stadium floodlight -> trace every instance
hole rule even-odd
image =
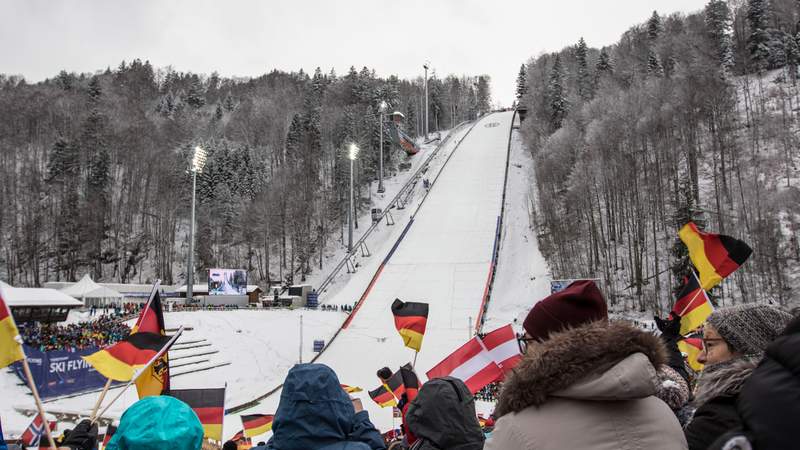
[[[430,67],[430,62],[426,61],[423,66],[425,72],[424,79],[424,84],[425,106],[425,122],[424,126],[425,140],[427,141],[429,130],[429,109],[428,86],[428,71]]]
[[[189,248],[187,266],[187,284],[186,299],[193,299],[194,265],[193,257],[194,249],[195,219],[196,189],[196,185],[197,173],[201,173],[205,165],[207,157],[207,153],[201,146],[195,146],[191,164],[192,180],[191,220],[189,232]]]
[[[353,248],[353,228],[355,215],[354,208],[354,162],[357,158],[360,149],[357,144],[351,143],[348,148],[348,156],[350,160],[350,190],[349,197],[348,220],[348,254],[352,254]]]
[[[377,192],[380,193],[386,192],[383,185],[383,147],[384,141],[383,134],[383,130],[385,119],[385,115],[388,108],[388,103],[384,100],[382,100],[379,105],[380,116],[380,130],[379,163],[379,179]]]
[[[348,148],[348,156],[351,161],[357,159],[360,149],[357,144],[353,143],[351,143]]]
[[[195,146],[192,162],[192,172],[198,173],[202,173],[202,171],[205,165],[207,156],[207,152],[199,146]]]

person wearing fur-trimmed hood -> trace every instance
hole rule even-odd
[[[506,380],[495,412],[498,417],[494,431],[484,447],[488,450],[610,449],[649,450],[678,450],[688,448],[680,426],[670,407],[657,397],[659,382],[656,368],[666,364],[666,351],[660,338],[624,323],[608,323],[606,303],[597,287],[592,281],[579,281],[537,303],[524,321],[525,335],[522,339],[525,356]]]
[[[698,355],[698,362],[706,364],[695,389],[695,398],[692,405],[695,409],[691,421],[686,425],[685,432],[690,450],[705,450],[727,431],[741,426],[741,421],[736,409],[736,404],[743,386],[762,357],[766,348],[780,333],[791,319],[790,314],[772,306],[756,304],[747,304],[718,309],[710,315],[703,329],[704,350]]]

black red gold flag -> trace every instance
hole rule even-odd
[[[224,413],[225,393],[225,388],[214,388],[210,389],[191,389],[177,390],[173,389],[169,391],[169,395],[178,399],[190,406],[198,417],[203,427],[205,437],[211,439],[218,441],[222,441],[222,434]]]
[[[404,342],[405,346],[415,350],[420,351],[426,327],[429,308],[428,303],[406,302],[396,299],[391,306],[391,310],[394,316],[395,325]]]

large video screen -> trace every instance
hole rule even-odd
[[[216,268],[209,270],[208,285],[208,289],[209,295],[247,295],[247,273],[245,270],[231,269],[222,269]]]

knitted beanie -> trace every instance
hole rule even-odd
[[[761,304],[746,304],[718,309],[709,316],[706,322],[716,330],[729,346],[732,352],[736,352],[749,356],[761,356],[770,342],[771,342],[781,333],[792,318],[790,314],[778,308]]]
[[[543,341],[549,338],[550,334],[590,323],[594,321],[608,319],[607,306],[601,292],[593,281],[582,280],[573,282],[568,287],[541,300],[530,310],[523,324],[524,329],[532,337],[538,340]]]

